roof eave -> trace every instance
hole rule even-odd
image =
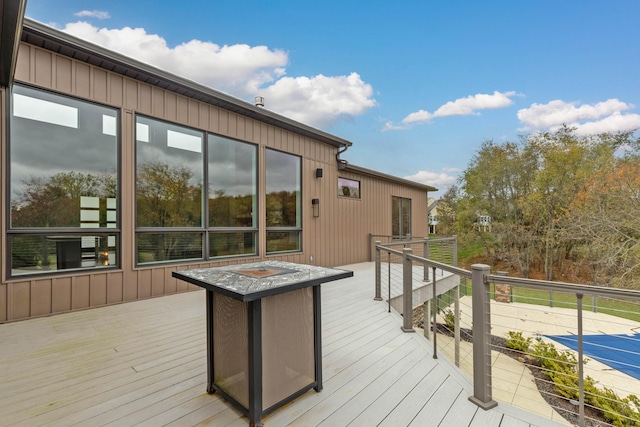
[[[24,42],[45,48],[110,71],[207,103],[274,126],[288,130],[336,147],[348,147],[353,144],[349,141],[252,104],[211,88],[99,46],[32,20],[24,19],[22,38]]]
[[[347,163],[343,170],[362,175],[384,180],[401,184],[407,186],[423,190],[427,192],[433,192],[439,190],[434,187],[391,175],[380,172],[362,167],[354,165]]]

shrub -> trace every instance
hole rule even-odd
[[[525,353],[528,352],[532,342],[532,338],[529,337],[525,338],[521,332],[508,331],[505,341],[505,346],[510,349]]]
[[[455,328],[455,314],[452,309],[447,309],[443,311],[443,316],[446,328],[452,332]]]
[[[569,351],[558,351],[552,343],[548,343],[537,337],[532,347],[532,351],[538,365],[542,368],[545,375],[551,379],[557,392],[568,399],[579,400],[579,389],[578,366],[576,355]],[[621,398],[612,390],[606,387],[598,388],[594,379],[587,375],[583,380],[585,404],[590,405],[600,410],[607,421],[617,427],[640,427],[640,401],[636,395],[630,395],[625,398]],[[586,365],[588,359],[583,361]]]

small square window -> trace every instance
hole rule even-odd
[[[350,198],[359,199],[361,198],[360,187],[360,181],[343,178],[338,178],[338,196],[343,197]]]

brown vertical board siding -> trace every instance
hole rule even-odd
[[[90,68],[88,65],[76,62],[75,63],[75,79],[74,77],[75,88],[74,95],[87,99],[91,99],[91,95],[90,82],[91,84]]]
[[[120,272],[111,272],[107,274],[107,304],[122,302],[124,300],[123,295],[123,274]]]
[[[138,102],[138,111],[144,114],[148,115],[152,115],[152,91],[150,86],[143,84],[139,84],[138,89],[138,93],[139,97]]]
[[[15,70],[15,76],[22,76],[22,79],[28,81],[32,80],[30,76],[30,72],[32,67],[30,66],[31,56],[31,52],[33,48],[29,45],[21,44],[18,53]]]
[[[34,280],[31,284],[31,316],[39,316],[51,314],[52,310],[52,279],[50,278],[39,280]]]
[[[37,48],[34,53],[33,73],[35,78],[34,83],[45,88],[52,88],[52,53]]]
[[[152,274],[152,270],[144,269],[146,270],[138,270],[137,274],[138,290],[138,298],[147,298],[152,295],[151,288]]]
[[[163,117],[165,109],[165,91],[157,87],[153,87],[151,97],[151,115],[158,117]]]
[[[210,110],[206,104],[201,104],[198,110],[198,122],[200,127],[205,130],[209,130],[210,128]]]
[[[227,136],[229,135],[229,112],[225,110],[219,109],[218,112],[218,130],[220,134]]]
[[[71,60],[63,57],[57,56],[55,59],[56,81],[55,85],[56,89],[64,92],[72,92],[72,87],[73,83],[71,79],[71,71],[73,64]]]
[[[9,292],[8,297],[10,300],[9,320],[25,319],[31,316],[30,310],[31,286],[29,281],[22,282],[17,282],[9,284]]]
[[[189,106],[188,99],[183,96],[177,96],[176,101],[176,115],[174,121],[185,124],[189,124]]]
[[[177,284],[177,291],[179,292],[183,292],[188,290],[189,289],[189,285],[188,283],[181,280],[179,280]]]
[[[177,117],[177,99],[178,95],[170,92],[164,92],[164,112],[163,116],[158,117],[160,118],[175,121]]]
[[[93,274],[90,276],[90,298],[89,303],[91,307],[104,305],[107,304],[107,274],[103,273],[98,274]]]
[[[119,75],[109,73],[109,102],[113,105],[122,106],[123,100],[123,91],[124,93],[123,85],[123,77]]]
[[[165,293],[168,294],[176,293],[177,291],[177,279],[174,278],[170,276],[167,276],[165,280]]]
[[[90,307],[90,280],[89,276],[72,276],[72,310],[88,308]]]
[[[191,99],[187,98],[187,105],[188,115],[187,117],[189,126],[196,127],[201,127],[199,120],[200,115],[199,114],[199,102]]]
[[[152,270],[152,276],[150,281],[151,285],[151,296],[160,296],[166,294],[165,285],[166,278],[171,275],[171,269],[163,268],[156,268]]]
[[[53,279],[52,290],[52,313],[59,313],[72,310],[72,279],[69,277],[57,277]]]
[[[138,83],[129,79],[124,79],[124,103],[123,108],[131,110],[136,110],[138,106]]]
[[[214,133],[220,133],[220,119],[219,115],[220,111],[218,108],[212,106],[210,107],[209,108],[209,130]]]
[[[227,113],[227,117],[228,121],[227,126],[227,131],[226,135],[233,138],[239,138],[239,134],[237,126],[238,126],[237,114],[233,113]]]
[[[105,272],[79,272],[69,277],[41,278],[0,285],[0,322],[192,290],[200,289],[171,277],[172,270],[249,262],[265,259],[277,259],[308,264],[313,255],[313,264],[334,266],[366,261],[369,257],[368,234],[391,234],[391,195],[412,198],[413,235],[426,235],[426,192],[379,179],[337,170],[335,157],[337,149],[306,136],[257,121],[226,110],[121,76],[43,49],[21,44],[16,69],[16,80],[33,84],[92,101],[107,104],[120,109],[120,184],[121,270]],[[256,144],[258,148],[258,252],[257,256],[138,268],[135,262],[135,117],[137,113]],[[285,151],[302,157],[302,240],[302,252],[265,256],[266,225],[264,200],[265,188],[265,148]],[[361,200],[354,200],[337,197],[337,177],[344,177],[359,180],[361,184]],[[314,197],[320,199],[320,217],[313,218],[311,201]],[[314,178],[317,167],[324,170],[323,178]],[[6,218],[0,226],[5,228]]]
[[[127,273],[126,276],[130,280],[125,280],[124,285],[124,301],[131,301],[135,300],[139,298],[138,289],[138,282],[137,275],[135,271]]]
[[[104,103],[108,103],[108,76],[106,71],[100,69],[94,68],[92,72],[93,74],[93,82],[92,86],[93,90],[93,97],[97,102]]]
[[[0,322],[4,322],[8,320],[7,309],[7,291],[8,285],[4,284],[0,284]]]

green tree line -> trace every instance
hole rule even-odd
[[[529,278],[533,271],[541,272],[546,280],[578,281],[600,285],[640,289],[640,140],[631,132],[580,136],[573,127],[564,126],[558,130],[522,136],[518,142],[484,142],[462,174],[457,184],[449,189],[438,202],[438,220],[441,233],[458,235],[462,246],[480,242],[491,264],[501,263]],[[477,222],[480,215],[488,215],[491,219],[491,227],[481,227]]]

